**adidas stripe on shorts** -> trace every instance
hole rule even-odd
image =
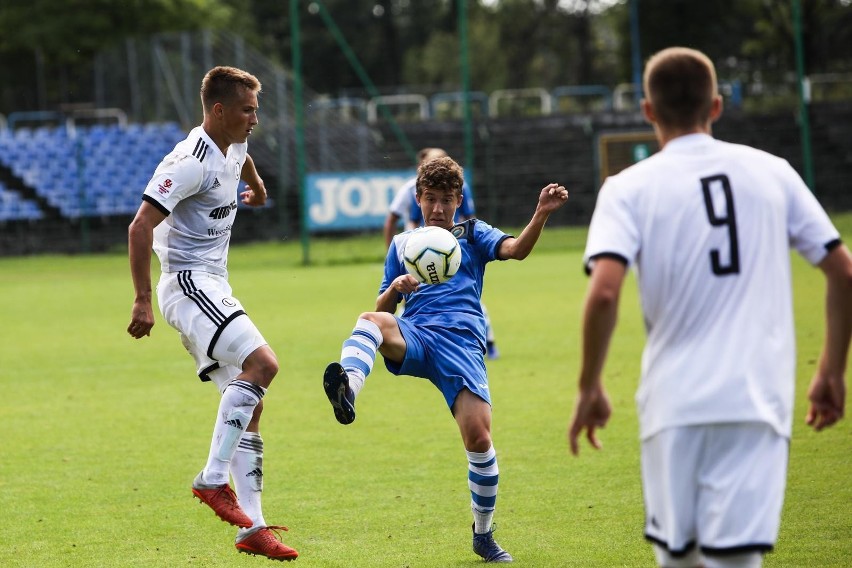
[[[199,377],[203,380],[214,380],[221,389],[241,371],[243,362],[253,351],[267,343],[255,325],[246,314],[240,302],[231,295],[231,287],[224,277],[201,271],[163,272],[156,288],[160,309],[165,320],[181,334],[181,341],[195,360]],[[229,373],[218,373],[208,376],[215,369],[230,366]]]

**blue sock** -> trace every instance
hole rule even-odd
[[[382,343],[383,339],[379,327],[374,323],[365,319],[358,319],[351,335],[343,344],[340,363],[348,375],[350,387],[356,395],[362,388],[366,378],[372,370],[378,349]]]

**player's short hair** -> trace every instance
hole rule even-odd
[[[685,129],[705,124],[709,119],[714,98],[717,96],[717,82],[715,69],[711,60],[700,51],[683,47],[671,47],[658,52],[649,59],[645,67],[643,82],[645,96],[651,104],[657,120],[661,125]]]
[[[430,160],[441,157],[444,157],[448,155],[444,149],[438,148],[426,147],[418,151],[417,155],[418,165]]]
[[[464,181],[462,167],[451,158],[446,156],[422,162],[419,166],[416,181],[416,193],[419,197],[425,189],[447,191],[451,191],[458,195],[461,195]]]
[[[203,108],[206,114],[218,102],[226,104],[236,99],[240,93],[240,89],[247,89],[256,93],[261,92],[261,83],[255,76],[243,70],[234,67],[224,66],[217,66],[208,71],[201,83],[200,94]]]

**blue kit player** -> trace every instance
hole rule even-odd
[[[402,255],[410,230],[395,236],[389,248],[375,312],[361,313],[350,337],[344,341],[340,361],[329,364],[324,373],[323,386],[339,423],[348,425],[355,420],[355,400],[374,364],[377,353],[381,353],[388,371],[396,375],[409,375],[429,379],[442,393],[458,425],[468,460],[468,478],[473,516],[473,550],[487,562],[511,562],[513,558],[494,541],[492,523],[498,487],[498,464],[491,438],[491,402],[485,364],[486,325],[480,301],[486,264],[494,260],[525,259],[533,249],[550,214],[568,201],[568,191],[559,184],[548,184],[540,192],[532,219],[517,238],[474,218],[454,226],[454,215],[462,202],[463,173],[461,167],[448,156],[421,163],[417,171],[416,195],[426,225],[441,227],[452,231],[462,247],[462,264],[455,276],[446,282],[435,285],[421,285],[404,267]],[[398,304],[404,300],[406,304],[401,315],[395,315]]]

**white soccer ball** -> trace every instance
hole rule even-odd
[[[448,230],[434,226],[429,226],[415,229],[408,238],[403,253],[404,264],[408,272],[422,283],[429,284],[437,284],[447,281],[457,272],[462,260],[462,250],[457,240]]]

